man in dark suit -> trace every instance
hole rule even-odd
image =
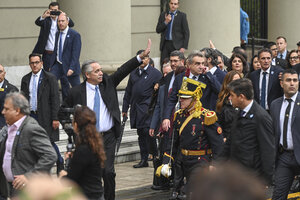
[[[272,65],[275,66],[279,66],[284,69],[286,69],[288,67],[288,63],[287,60],[280,58],[277,57],[278,51],[278,49],[275,42],[268,42],[265,46],[265,48],[267,48],[271,50],[272,56]]]
[[[270,185],[272,182],[272,177],[274,169],[275,155],[275,138],[272,125],[272,120],[269,114],[253,100],[253,89],[251,81],[245,78],[230,82],[228,86],[230,93],[229,99],[231,100],[233,106],[240,109],[240,111],[235,117],[232,124],[232,130],[225,144],[224,150],[221,157],[226,160],[228,159],[242,165],[250,170],[254,171],[257,176],[264,179],[266,185]]]
[[[177,94],[181,86],[183,77],[185,76],[192,79],[205,83],[206,87],[203,92],[203,96],[201,97],[201,101],[204,107],[210,110],[215,110],[216,103],[218,94],[221,88],[221,84],[205,65],[206,65],[206,57],[202,53],[198,51],[193,51],[188,57],[186,62],[187,64],[187,71],[177,75],[174,81],[173,88],[164,111],[163,119],[163,128],[166,132],[170,127],[170,120],[172,112],[178,100]]]
[[[55,142],[59,140],[59,129],[58,112],[60,104],[59,101],[59,97],[58,86],[56,78],[53,74],[42,69],[43,65],[42,59],[40,54],[33,53],[29,55],[29,64],[32,71],[24,76],[21,81],[21,90],[30,103],[31,113],[31,117],[35,118],[41,126],[45,129],[56,152],[58,157],[57,164],[57,172],[63,169],[63,160],[60,154],[60,152]]]
[[[205,48],[201,49],[201,51],[205,56],[207,60],[207,65],[211,74],[215,76],[221,85],[223,82],[224,78],[226,74],[225,72],[221,70],[218,66],[219,61],[218,60],[218,56],[219,54],[214,49],[210,48]]]
[[[137,69],[130,73],[130,74],[123,101],[122,115],[124,116],[127,115],[128,110],[130,106],[130,124],[132,129],[136,128],[137,130],[139,144],[141,157],[141,161],[137,164],[133,166],[135,168],[148,167],[148,159],[150,143],[149,133],[149,129],[152,115],[148,114],[148,109],[150,104],[152,95],[154,88],[153,88],[156,83],[158,83],[162,76],[162,75],[158,70],[154,68],[149,65],[149,57],[145,57],[142,64]],[[144,50],[140,50],[137,53],[138,56]]]
[[[250,74],[250,78],[252,82],[254,91],[254,98],[264,109],[269,110],[272,101],[279,97],[283,95],[282,89],[280,85],[280,81],[279,76],[283,70],[280,68],[276,66],[272,66],[271,64],[272,56],[271,50],[266,48],[261,50],[258,53],[258,59],[261,65],[261,69],[254,71]]]
[[[72,29],[68,25],[69,21],[67,16],[65,13],[61,13],[58,17],[58,26],[60,31],[56,33],[56,38],[55,47],[54,51],[56,60],[53,66],[51,67],[50,72],[54,74],[58,80],[62,77],[67,78],[69,83],[63,84],[61,81],[62,93],[63,99],[65,99],[67,95],[70,88],[69,84],[73,87],[80,84],[80,80],[79,76],[80,72],[80,65],[79,60],[81,48],[81,37],[79,33]]]
[[[286,58],[289,53],[289,51],[287,51],[287,41],[285,37],[283,36],[278,36],[276,39],[276,45],[278,50],[277,57],[282,59],[286,59]]]
[[[151,41],[149,39],[147,49],[141,54],[131,59],[125,63],[114,73],[110,75],[103,73],[100,65],[95,61],[88,61],[83,63],[82,68],[82,73],[85,79],[85,81],[78,86],[71,89],[69,94],[62,107],[72,107],[78,104],[87,106],[95,111],[97,120],[97,129],[103,137],[105,150],[107,159],[105,163],[105,169],[103,174],[104,186],[104,195],[106,200],[115,200],[115,173],[114,164],[116,140],[120,135],[120,131],[121,125],[119,105],[116,88],[121,81],[133,70],[141,64],[143,58],[148,56],[150,52]]]
[[[162,12],[158,20],[158,22],[156,28],[156,32],[161,34],[160,48],[161,52],[161,66],[164,59],[169,57],[170,53],[175,50],[179,50],[184,53],[184,51],[188,48],[189,36],[189,29],[186,14],[177,10],[179,6],[179,0],[169,0],[169,12]]]
[[[57,15],[51,15],[51,11],[57,12],[61,12],[59,7],[59,3],[57,2],[51,2],[48,7],[48,9],[44,12],[42,16],[38,17],[35,22],[36,25],[40,27],[40,31],[39,35],[38,40],[33,50],[33,53],[37,53],[42,54],[43,64],[43,66],[44,70],[49,71],[50,67],[55,63],[51,63],[51,61],[55,61],[55,58],[52,56],[55,56],[54,52],[56,33],[58,31],[57,20]],[[69,18],[69,27],[73,27],[74,25],[73,21]]]
[[[4,68],[0,63],[0,110],[2,111],[3,109],[4,101],[7,93],[14,92],[18,92],[18,88],[8,82],[5,78],[6,73]],[[5,127],[6,123],[3,115],[0,112],[0,130],[4,125]]]
[[[7,183],[7,187],[0,187],[1,195],[5,197],[8,196],[12,197],[16,195],[16,192],[26,186],[28,179],[27,179],[31,174],[41,172],[46,172],[50,173],[50,170],[57,158],[55,151],[52,146],[45,130],[34,119],[29,116],[30,112],[30,107],[26,98],[19,93],[11,93],[6,96],[3,112],[2,112],[8,125],[1,130],[0,145],[0,184]]]
[[[270,110],[272,118],[274,123],[275,141],[276,162],[275,179],[275,185],[272,199],[276,200],[283,199],[287,199],[287,197],[295,176],[300,174],[300,138],[299,134],[300,126],[299,128],[300,112],[300,96],[298,92],[299,80],[297,72],[292,69],[287,69],[289,70],[284,71],[280,82],[284,92],[284,96],[277,99],[272,102]]]

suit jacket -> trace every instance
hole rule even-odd
[[[299,134],[300,126],[299,122],[300,118],[300,94],[299,92],[294,103],[294,107],[292,113],[291,129],[293,141],[294,154],[297,162],[300,166],[300,136]],[[283,101],[283,97],[280,97],[272,102],[270,110],[270,113],[274,123],[273,128],[274,126],[275,140],[275,148],[276,156],[278,156],[280,141],[281,132],[280,125],[280,113]]]
[[[271,66],[269,77],[268,87],[266,93],[267,91],[267,100],[268,106],[270,109],[271,102],[277,98],[283,95],[283,93],[282,89],[280,85],[280,81],[278,77],[280,72],[284,71],[280,68],[276,66]],[[259,84],[261,69],[254,71],[250,74],[250,78],[252,82],[254,91],[254,98],[259,104],[260,102],[260,93]]]
[[[2,112],[5,99],[7,93],[13,92],[17,92],[19,91],[18,88],[11,84],[5,79],[4,78],[4,82],[1,88],[0,89],[0,109],[1,111]],[[0,114],[0,129],[7,124],[6,123],[6,122],[4,117],[1,112]]]
[[[69,28],[64,42],[62,56],[62,64],[64,73],[67,74],[67,73],[69,69],[73,70],[73,72],[72,76],[79,75],[81,71],[80,69],[80,65],[79,60],[81,49],[81,37],[79,33],[74,30],[70,28]],[[56,32],[56,38],[54,51],[55,55],[55,59],[57,58],[58,40],[60,32]]]
[[[158,83],[162,76],[162,74],[157,69],[152,67],[149,64],[147,68],[140,76],[139,72],[139,68],[131,72],[125,92],[123,100],[123,105],[122,112],[127,112],[130,105],[130,120],[131,128],[144,128],[150,126],[151,119],[151,115],[148,114],[148,110],[150,103],[155,84]]]
[[[287,69],[288,68],[288,64],[287,60],[279,58],[277,58],[276,56],[275,61],[276,66],[279,66],[283,69]]]
[[[39,26],[40,26],[40,32],[38,38],[38,40],[33,50],[33,53],[37,53],[42,54],[44,53],[45,49],[49,36],[52,23],[52,21],[50,17],[46,17],[44,20],[40,20],[40,17],[38,17],[35,22],[36,25]],[[70,17],[69,20],[69,27],[73,27],[74,25],[74,24]]]
[[[34,119],[27,115],[17,132],[14,140],[12,150],[12,157],[11,166],[13,175],[24,175],[28,177],[33,173],[40,172],[49,172],[57,159],[56,153],[50,142],[49,138],[45,130]],[[6,183],[6,179],[3,173],[2,165],[6,146],[7,134],[7,125],[1,131],[2,137],[3,139],[0,143],[0,179],[1,177],[0,183]],[[6,188],[1,188],[1,193],[3,196],[8,194]]]
[[[186,16],[186,14],[177,10],[176,15],[175,13],[172,29],[172,39],[175,49],[178,49],[183,48],[188,49],[189,36],[190,32],[189,33],[189,28]],[[165,38],[167,33],[167,25],[164,23],[165,19],[166,12],[162,12],[158,20],[158,22],[156,28],[156,32],[161,34],[160,50],[162,50],[165,42]]]
[[[157,102],[155,107],[153,115],[151,121],[150,127],[151,129],[155,129],[159,126],[162,121],[163,117],[164,104],[165,94],[165,86],[167,85],[163,85],[159,87]]]
[[[211,110],[215,110],[217,98],[221,88],[221,85],[217,78],[209,72],[203,75],[199,75],[199,81],[200,81],[206,84],[206,88],[204,89],[202,98],[200,100],[204,108]],[[173,110],[175,106],[178,101],[178,95],[177,97],[178,92],[180,89],[182,84],[182,80],[185,75],[186,71],[182,73],[177,75],[174,81],[171,95],[169,96],[167,105],[165,108],[164,112],[163,119],[170,119]]]
[[[58,120],[58,113],[60,104],[59,99],[58,85],[57,80],[55,76],[49,72],[42,70],[39,80],[38,85],[37,101],[38,121],[41,126],[45,129],[49,136],[52,141],[59,141],[59,129],[54,130],[52,127],[52,120]],[[22,78],[21,85],[21,90],[26,98],[30,101],[29,90],[30,84],[30,80],[32,75],[32,71]]]
[[[119,104],[117,96],[117,92],[116,88],[121,81],[133,70],[140,65],[140,64],[136,57],[134,57],[125,63],[114,73],[110,75],[104,73],[102,82],[99,85],[101,96],[109,112],[112,116],[114,124],[113,130],[116,138],[118,138],[120,134],[120,123],[121,125],[120,115]],[[68,96],[64,102],[62,106],[65,107],[73,107],[78,104],[86,106],[87,105],[86,94],[86,80],[83,83],[70,89]]]
[[[240,113],[236,114],[232,124],[232,131],[227,140],[221,157],[227,159],[237,162],[246,167],[255,171],[257,175],[262,177],[266,180],[268,184],[272,183],[272,177],[274,169],[275,157],[275,136],[273,132],[272,120],[270,116],[258,103],[254,101],[252,106],[248,112],[245,117],[240,117]]]

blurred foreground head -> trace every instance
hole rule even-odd
[[[267,199],[265,195],[265,188],[261,182],[255,178],[253,174],[231,163],[226,164],[228,163],[217,166],[215,170],[209,171],[206,167],[206,169],[201,168],[197,169],[193,172],[191,176],[191,180],[189,186],[190,200],[263,200]]]
[[[38,174],[40,175],[35,175],[30,178],[27,185],[26,186],[23,191],[21,191],[17,198],[12,199],[14,200],[69,200],[87,200],[87,198],[82,194],[77,186],[73,183],[66,179],[60,179],[46,175]]]

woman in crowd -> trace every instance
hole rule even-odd
[[[297,50],[293,50],[287,55],[287,59],[286,57],[288,64],[288,68],[293,68],[295,65],[300,63],[300,60],[298,55]]]
[[[85,195],[90,199],[100,200],[104,200],[103,193],[102,181],[101,181],[104,165],[106,159],[103,142],[102,138],[96,129],[96,117],[94,112],[86,106],[78,106],[74,112],[73,126],[76,137],[76,145],[75,150],[72,156],[70,154],[66,154],[66,158],[71,157],[70,165],[67,171],[61,171],[61,176],[65,176],[73,181],[79,185]]]
[[[230,94],[228,88],[227,89],[228,84],[234,80],[242,78],[242,75],[237,71],[233,70],[229,72],[228,72],[225,77],[222,86],[221,90],[218,96],[218,100],[216,105],[216,109],[218,117],[219,124],[220,124],[223,130],[224,139],[225,138],[227,138],[230,133],[231,129],[231,124],[233,120],[233,118],[236,113],[237,112],[235,108],[233,108],[231,103],[229,99],[228,98]]]
[[[228,72],[233,70],[239,72],[242,76],[243,77],[247,77],[248,71],[248,65],[246,60],[241,54],[235,53],[233,53],[229,61],[230,66],[227,69]]]
[[[260,62],[258,60],[258,56],[256,55],[254,55],[251,60],[250,67],[250,73],[261,68]]]

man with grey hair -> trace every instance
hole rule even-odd
[[[7,94],[2,112],[5,118],[7,125],[0,131],[3,139],[0,143],[0,182],[2,187],[0,189],[0,195],[4,197],[9,196],[11,199],[18,191],[26,186],[29,176],[34,173],[43,172],[48,172],[49,174],[51,168],[57,159],[57,156],[54,149],[51,144],[48,136],[45,130],[40,126],[36,120],[29,116],[30,112],[30,107],[26,98],[20,93],[15,92]]]
[[[170,127],[170,120],[172,112],[178,100],[177,94],[181,86],[182,82],[184,76],[206,84],[206,88],[204,89],[202,99],[201,97],[202,106],[210,110],[215,110],[216,103],[218,94],[220,90],[221,86],[220,82],[217,79],[209,70],[207,66],[207,60],[205,56],[199,51],[193,51],[188,57],[186,62],[187,64],[187,71],[177,75],[174,81],[173,88],[170,96],[168,99],[167,105],[164,111],[163,119],[163,128],[166,132]]]
[[[150,52],[151,40],[149,39],[147,48],[145,51],[123,64],[117,71],[110,75],[103,73],[102,68],[98,62],[91,60],[83,63],[82,67],[82,71],[84,78],[84,82],[77,86],[71,89],[68,96],[64,102],[62,107],[73,107],[78,104],[87,106],[95,112],[97,121],[96,124],[97,129],[103,137],[105,150],[107,159],[105,163],[105,167],[103,175],[104,185],[104,196],[106,200],[115,200],[115,173],[114,164],[116,140],[120,135],[121,122],[120,115],[119,105],[116,88],[118,85],[128,74],[139,66],[144,58],[148,56]]]

